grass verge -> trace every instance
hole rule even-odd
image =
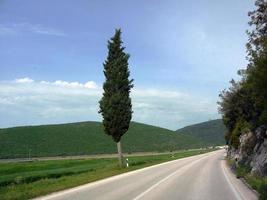
[[[233,160],[227,159],[227,162],[233,170],[238,178],[243,178],[246,182],[249,185],[255,190],[259,193],[259,200],[267,200],[267,178],[265,177],[254,176],[250,174],[250,169],[246,166],[235,166],[235,162]]]
[[[73,187],[105,178],[115,175],[127,172],[146,167],[164,162],[186,157],[206,153],[212,150],[191,150],[189,151],[182,151],[172,154],[133,157],[129,158],[129,163],[130,167],[126,168],[120,168],[118,167],[116,158],[107,158],[75,160],[64,160],[42,161],[11,163],[0,163],[0,199],[7,200],[23,200],[47,194],[57,191]]]

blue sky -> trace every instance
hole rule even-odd
[[[0,60],[0,127],[5,127],[35,124],[58,123],[90,120],[101,121],[101,116],[97,113],[98,107],[98,101],[101,97],[101,87],[104,80],[102,64],[107,56],[107,41],[114,33],[114,28],[121,28],[123,41],[127,52],[131,55],[130,60],[131,75],[134,80],[135,88],[132,94],[134,114],[133,120],[173,129],[219,117],[216,103],[219,91],[228,87],[230,78],[237,78],[236,71],[246,65],[245,54],[245,45],[247,38],[245,31],[248,27],[248,21],[247,12],[254,9],[253,1],[235,0],[169,0],[165,1],[157,0],[137,1],[123,0],[106,1],[102,0],[93,1],[83,0],[58,1],[46,0],[29,0],[25,1],[13,0],[8,1],[2,0],[0,4],[0,41],[1,45]]]

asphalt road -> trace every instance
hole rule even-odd
[[[224,155],[225,151],[223,150],[213,152],[209,153],[168,162],[139,170],[116,176],[106,179],[67,190],[39,198],[37,199],[48,200],[116,200],[184,200],[251,200],[258,199],[255,193],[250,190],[241,180],[235,178],[235,177],[225,164]]]

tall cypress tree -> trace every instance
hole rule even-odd
[[[115,35],[108,42],[108,56],[106,60],[103,65],[104,67],[104,73],[106,80],[103,85],[103,89],[104,91],[103,96],[99,103],[100,103],[100,108],[99,112],[102,113],[104,130],[106,134],[112,136],[113,140],[117,143],[119,161],[120,167],[124,164],[121,147],[121,137],[127,132],[132,116],[132,107],[130,95],[130,91],[133,86],[133,80],[129,79],[130,75],[128,64],[129,54],[125,53],[124,50],[125,49],[122,45],[121,34],[121,29],[116,29]]]

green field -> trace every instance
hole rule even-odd
[[[29,156],[34,157],[61,156],[80,155],[105,154],[116,153],[116,145],[109,136],[104,134],[102,124],[98,122],[79,122],[81,123],[76,123],[53,125],[30,126],[0,129],[0,158],[24,158]],[[202,146],[200,141],[198,139],[188,135],[180,134],[170,130],[134,122],[132,123],[128,132],[122,139],[123,151],[128,153],[137,152],[159,152],[176,150],[197,148]]]
[[[31,162],[7,163],[0,163],[0,199],[6,200],[8,199],[21,200],[43,195],[56,191],[76,186],[108,177],[118,174],[149,166],[167,161],[190,156],[208,152],[209,150],[190,150],[186,151],[181,151],[174,154],[170,154],[151,156],[142,156],[129,158],[130,167],[126,168],[119,168],[117,158],[94,159],[74,160],[35,161]]]
[[[215,119],[217,120],[212,120],[201,123],[196,124],[188,126],[185,127],[176,131],[177,133],[186,135],[194,137],[200,140],[204,145],[208,145],[208,146],[212,145],[213,146],[220,145],[224,145],[225,143],[224,135],[226,131],[226,128],[221,119]]]

